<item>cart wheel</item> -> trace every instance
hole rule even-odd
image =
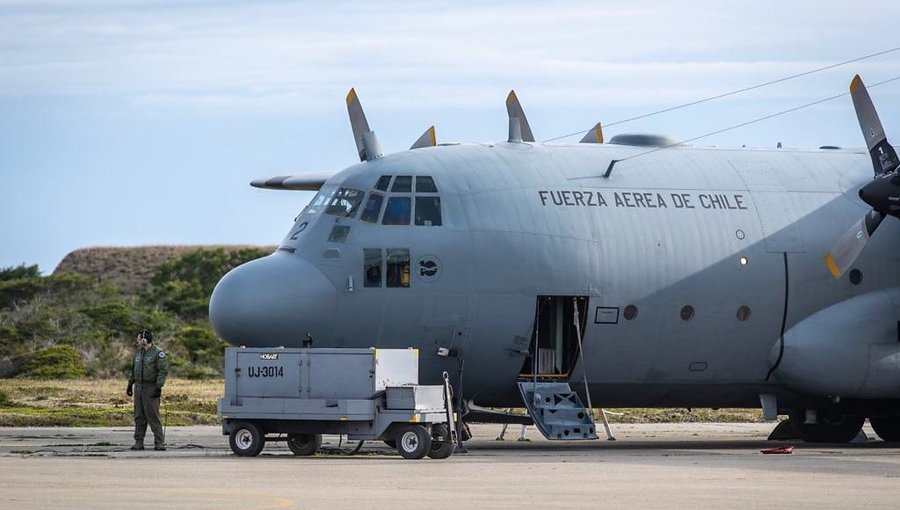
[[[455,449],[455,445],[451,439],[448,426],[443,423],[439,423],[432,426],[432,438],[431,447],[427,455],[433,459],[445,459],[452,455]]]
[[[238,422],[233,428],[229,438],[230,447],[234,453],[239,456],[257,456],[263,450],[265,443],[265,437],[259,426],[251,422]]]
[[[431,445],[431,438],[426,428],[421,425],[406,424],[402,426],[396,440],[397,444],[397,449],[402,456],[407,459],[421,459],[430,451]]]
[[[307,456],[315,454],[321,445],[321,434],[288,434],[287,444],[292,453],[298,456]]]

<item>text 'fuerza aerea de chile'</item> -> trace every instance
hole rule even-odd
[[[540,190],[538,193],[543,206],[582,207],[660,208],[691,209],[744,210],[748,209],[745,198],[743,194],[704,193],[690,192],[638,192],[630,191],[604,192],[589,190]]]

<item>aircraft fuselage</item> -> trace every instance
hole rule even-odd
[[[834,382],[842,395],[817,393],[818,365],[841,345],[841,338],[825,338],[822,350],[794,350],[792,328],[832,305],[898,287],[898,226],[888,220],[847,276],[834,280],[822,259],[836,239],[868,210],[856,193],[872,176],[870,157],[863,151],[829,150],[670,148],[624,161],[651,148],[606,144],[551,145],[505,142],[438,146],[389,155],[350,167],[326,182],[307,211],[299,216],[276,253],[235,269],[221,281],[211,301],[211,320],[220,337],[237,346],[298,346],[311,337],[314,347],[418,347],[422,383],[436,383],[445,369],[454,375],[463,361],[465,397],[485,406],[519,406],[517,379],[534,373],[574,382],[586,374],[596,406],[759,407],[759,394],[777,394],[781,404],[812,398],[900,398],[886,383],[853,382],[871,369],[872,359],[849,363],[847,380]],[[881,343],[892,357],[897,349],[896,316],[855,318],[885,323],[860,349]],[[432,177],[436,192],[428,186],[392,189],[398,177]],[[571,333],[577,308],[584,355],[580,355]],[[347,210],[329,209],[336,192],[345,194]],[[828,335],[828,329],[814,318],[811,336]],[[900,371],[887,368],[885,381],[900,380]],[[608,178],[603,177],[611,159],[619,160]],[[535,355],[534,336],[537,323],[540,353]],[[373,194],[383,197],[377,205],[368,203]],[[439,356],[442,347],[456,356]]]

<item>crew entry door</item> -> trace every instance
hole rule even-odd
[[[579,357],[579,331],[583,338],[586,322],[588,296],[537,296],[534,322],[528,354],[520,372],[520,377],[546,379],[567,380]]]

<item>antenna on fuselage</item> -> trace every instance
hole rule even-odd
[[[509,134],[508,141],[513,142],[534,142],[535,139],[522,107],[514,91],[515,90],[511,90],[506,100],[506,104],[509,120]]]
[[[359,156],[361,161],[366,161],[378,158],[383,155],[379,142],[374,132],[370,129],[366,118],[354,88],[351,88],[346,98],[347,106],[352,130]]]

